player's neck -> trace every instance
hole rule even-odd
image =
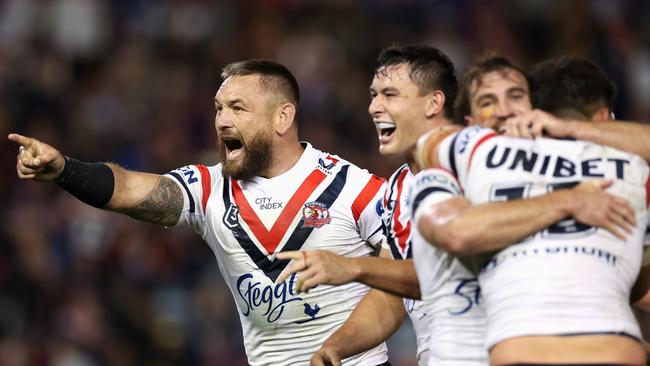
[[[417,174],[419,172],[419,168],[417,164],[413,155],[415,155],[413,153],[409,153],[406,160],[406,164],[408,165],[409,169],[413,174]]]
[[[417,174],[420,170],[417,164],[415,156],[416,152],[416,148],[414,145],[413,148],[408,151],[405,156],[406,163],[413,174]],[[448,119],[440,112],[433,120],[430,120],[430,130],[426,131],[427,132],[440,127],[449,125],[453,125],[453,122]]]
[[[274,149],[272,156],[272,161],[269,168],[261,175],[266,178],[272,178],[280,175],[291,169],[299,160],[305,149],[300,143],[299,141],[295,141],[295,142],[280,144]]]

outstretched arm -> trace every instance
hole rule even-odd
[[[569,131],[568,136],[580,140],[588,141],[603,145],[609,146],[636,154],[642,157],[645,161],[650,161],[650,146],[648,142],[650,138],[650,125],[631,122],[614,121],[597,123],[582,121],[569,121],[568,126]]]
[[[300,272],[295,287],[297,291],[306,291],[320,284],[339,285],[351,282],[361,282],[371,287],[403,297],[420,299],[420,291],[419,284],[412,259],[402,260],[394,260],[389,258],[389,253],[382,249],[379,257],[346,257],[322,250],[281,252],[276,255],[279,260],[292,259],[293,261],[278,277],[277,282],[282,282],[293,273]]]
[[[406,316],[406,311],[402,299],[396,296],[378,290],[372,289],[364,296],[345,323],[325,341],[321,347],[312,357],[310,366],[342,365],[340,360],[373,348],[386,340],[399,328]]]
[[[650,137],[650,125],[633,122],[611,121],[599,122],[561,119],[541,110],[533,110],[533,111],[508,119],[504,125],[504,132],[508,135],[516,137],[533,138],[545,135],[556,138],[572,138],[609,146],[636,154],[650,162],[650,145],[648,141]]]
[[[183,205],[183,196],[179,187],[170,179],[160,175],[129,171],[114,164],[88,163],[65,157],[53,147],[36,139],[16,134],[11,134],[7,137],[20,145],[17,161],[17,174],[20,179],[48,182],[53,181],[81,200],[96,207],[126,214],[136,219],[159,225],[172,226],[179,221]]]

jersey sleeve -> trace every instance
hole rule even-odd
[[[431,206],[451,198],[463,195],[459,184],[455,177],[450,172],[440,169],[427,169],[417,174],[409,193],[410,211],[413,224],[417,225],[419,219]]]
[[[184,199],[183,207],[179,221],[177,225],[185,225],[189,226],[200,235],[204,237],[206,230],[206,215],[207,205],[215,180],[221,177],[214,167],[208,167],[201,165],[189,165],[171,171],[164,175],[173,180],[181,189]]]
[[[440,144],[438,148],[438,156],[440,163],[440,168],[449,172],[455,177],[462,186],[464,187],[473,157],[476,151],[483,143],[489,139],[498,136],[492,129],[483,128],[479,126],[470,126],[446,137]]]
[[[382,219],[382,205],[385,189],[386,191],[386,181],[382,178],[368,174],[366,183],[357,196],[353,203],[351,208],[353,217],[356,223],[362,238],[375,247],[379,247],[385,241],[383,224]]]

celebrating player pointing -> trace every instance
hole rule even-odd
[[[294,287],[298,276],[292,276],[285,284],[273,282],[288,263],[275,258],[276,253],[287,250],[324,249],[346,256],[369,256],[382,241],[381,222],[375,207],[383,192],[384,181],[338,157],[319,150],[298,140],[298,130],[295,118],[299,97],[297,81],[283,65],[263,60],[251,60],[228,65],[222,73],[224,81],[215,97],[216,114],[215,121],[222,163],[214,166],[191,165],[160,175],[129,171],[112,164],[88,163],[65,157],[54,148],[35,139],[13,134],[8,138],[21,145],[17,165],[19,178],[55,182],[79,199],[96,207],[123,213],[140,220],[166,226],[182,223],[190,226],[208,243],[215,255],[221,271],[235,299],[242,325],[248,360],[251,365],[304,365],[328,336],[343,324],[368,288],[355,282],[340,287],[320,286],[305,294],[298,294]],[[388,361],[384,343],[370,350],[344,360],[345,365],[379,365]]]

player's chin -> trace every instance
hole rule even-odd
[[[385,144],[380,143],[379,146],[379,151],[380,155],[387,157],[397,156],[401,155],[400,148],[393,143],[389,143]]]
[[[237,179],[241,176],[241,171],[242,173],[244,163],[243,158],[231,159],[226,158],[223,162],[223,173],[226,175],[231,176]]]

